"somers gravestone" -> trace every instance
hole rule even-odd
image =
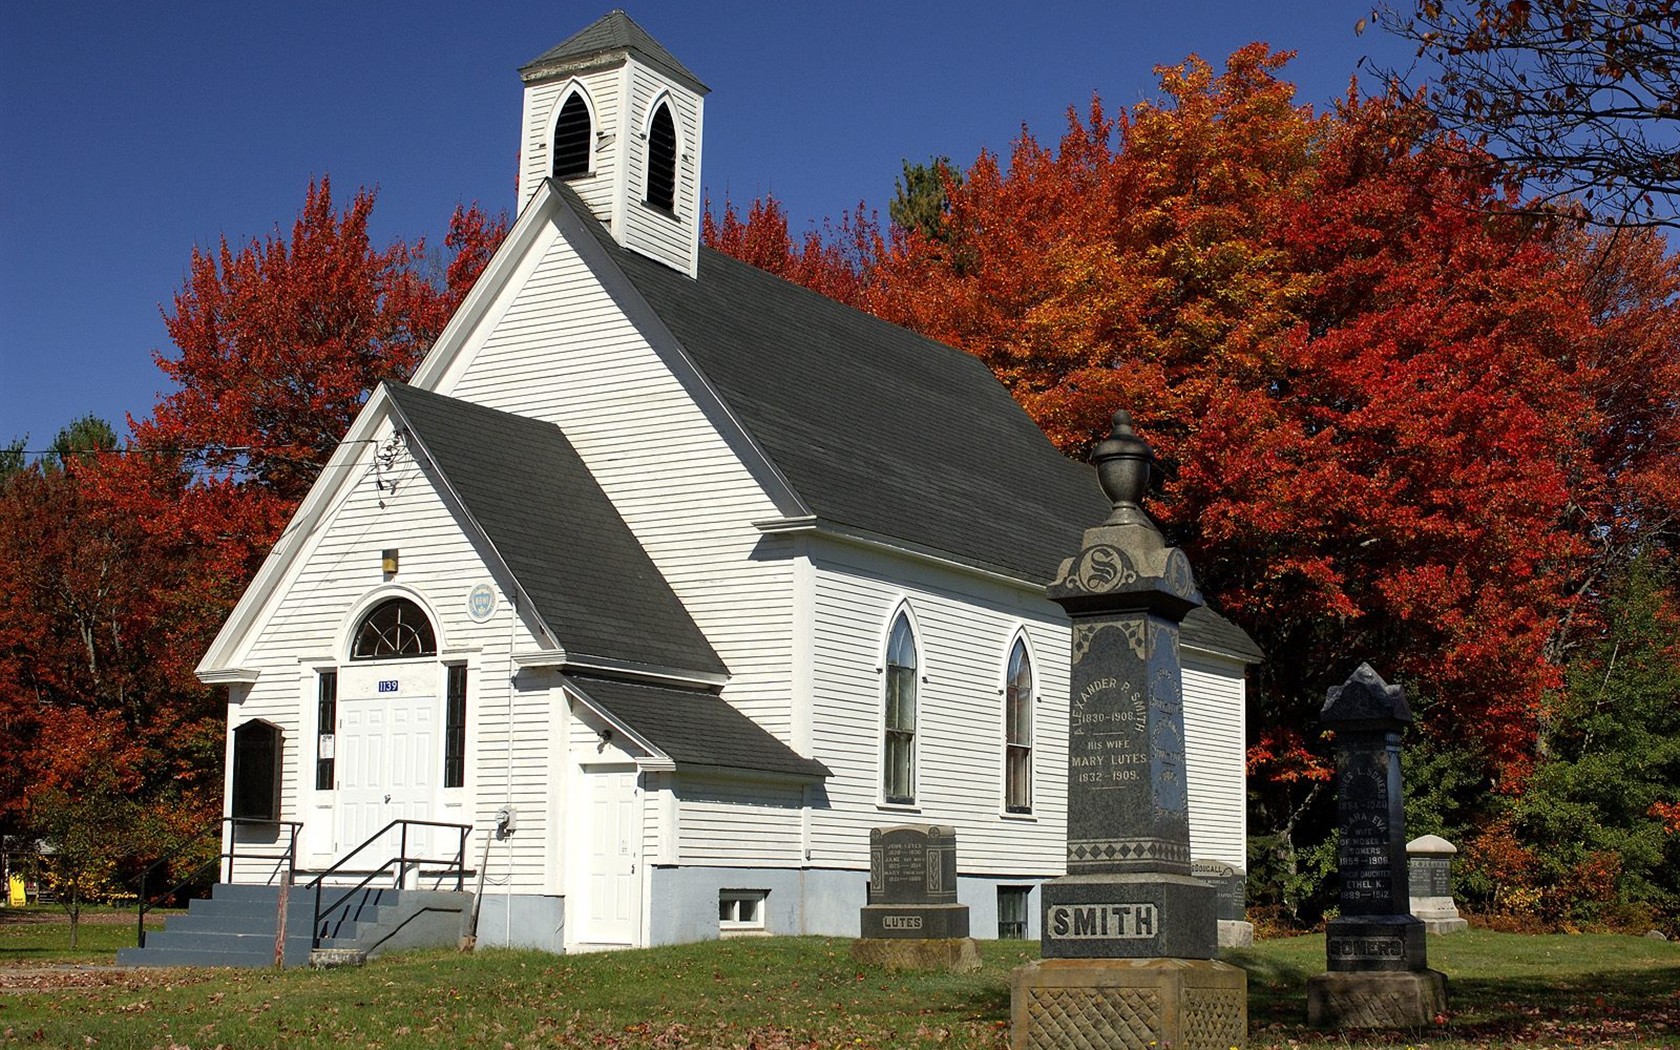
[[[955,829],[931,825],[904,825],[871,829],[869,901],[860,912],[860,939],[854,942],[853,957],[859,961],[890,968],[972,970],[980,966],[977,946],[969,936],[969,908],[957,902],[957,866]]]
[[[1321,726],[1335,732],[1340,915],[1328,923],[1326,938],[1327,971],[1308,982],[1308,1023],[1320,1027],[1418,1027],[1446,1009],[1445,976],[1428,968],[1424,925],[1410,913],[1409,877],[1404,828],[1401,733],[1413,719],[1401,687],[1387,685],[1368,664],[1362,664],[1344,684],[1330,689],[1320,717]]]
[[[1012,1048],[1234,1047],[1246,1042],[1246,977],[1240,969],[1217,962],[1216,889],[1192,875],[1178,624],[1201,600],[1186,556],[1168,544],[1140,506],[1153,456],[1123,411],[1115,414],[1113,433],[1093,452],[1101,485],[1114,506],[1107,521],[1087,531],[1079,554],[1065,562],[1047,594],[1073,617],[1070,713],[1068,732],[1067,875],[1042,885],[1042,960],[1019,968],[1012,975]]]

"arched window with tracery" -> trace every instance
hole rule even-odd
[[[885,665],[885,704],[883,746],[883,798],[888,803],[913,804],[915,800],[915,759],[917,716],[918,657],[915,637],[907,615],[901,611],[895,619],[888,640]]]
[[[1034,728],[1033,695],[1033,673],[1030,654],[1023,639],[1017,637],[1011,649],[1006,671],[1005,694],[1005,811],[1013,813],[1030,813],[1032,809],[1032,761]]]
[[[353,660],[366,660],[434,656],[437,652],[434,630],[428,617],[416,603],[406,598],[391,598],[376,605],[364,616],[355,633],[350,655]]]
[[[677,158],[677,139],[674,121],[669,104],[662,101],[657,107],[650,122],[647,138],[647,170],[645,203],[668,212],[674,212]]]
[[[581,94],[574,90],[563,103],[556,122],[552,147],[552,176],[563,179],[589,174],[591,169],[591,146],[593,137],[590,112]]]

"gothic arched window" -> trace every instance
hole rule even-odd
[[[661,102],[655,111],[648,130],[646,194],[646,204],[674,213],[677,157],[677,141],[675,125],[668,102]]]
[[[1033,674],[1030,655],[1023,638],[1017,638],[1011,650],[1006,673],[1005,694],[1005,808],[1007,812],[1030,813],[1032,808],[1032,760],[1034,725],[1033,713]]]
[[[906,614],[900,611],[895,620],[888,641],[885,665],[885,702],[883,748],[883,798],[890,803],[912,804],[915,800],[915,746],[916,742],[918,665],[915,637]]]
[[[356,631],[350,656],[357,660],[431,656],[438,652],[431,621],[416,603],[406,598],[392,598],[378,604],[365,615]]]
[[[552,150],[552,176],[562,179],[588,174],[591,169],[591,153],[592,133],[590,112],[581,94],[574,92],[566,98],[556,122]]]

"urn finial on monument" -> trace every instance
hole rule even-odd
[[[1113,509],[1105,524],[1142,524],[1152,529],[1157,528],[1142,507],[1142,503],[1156,459],[1150,446],[1134,432],[1130,411],[1121,408],[1113,414],[1111,434],[1093,449],[1091,459],[1096,468],[1099,482]]]
[[[1046,594],[1072,614],[1123,611],[1145,612],[1177,622],[1203,602],[1184,551],[1170,545],[1141,505],[1155,460],[1151,447],[1133,431],[1131,414],[1123,409],[1114,413],[1111,434],[1094,448],[1091,456],[1101,488],[1113,507],[1108,518],[1085,531],[1079,555],[1064,562]]]

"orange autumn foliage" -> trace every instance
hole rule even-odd
[[[1298,784],[1317,768],[1301,758],[1324,692],[1365,658],[1408,687],[1431,729],[1480,753],[1498,785],[1518,788],[1534,762],[1542,696],[1561,685],[1561,659],[1593,619],[1592,590],[1635,544],[1667,544],[1680,500],[1680,319],[1676,263],[1660,240],[1634,233],[1601,240],[1512,211],[1517,199],[1402,97],[1349,98],[1329,114],[1300,105],[1280,72],[1290,56],[1256,44],[1235,52],[1222,72],[1196,58],[1161,70],[1161,99],[1115,114],[1095,100],[1052,147],[1025,131],[1006,159],[984,153],[946,189],[948,205],[940,230],[888,230],[827,284],[851,282],[858,305],[979,356],[1065,453],[1084,456],[1117,406],[1129,407],[1167,468],[1151,510],[1191,555],[1206,593],[1267,650],[1251,696],[1251,766],[1264,779]],[[763,242],[751,216],[737,243]]]

